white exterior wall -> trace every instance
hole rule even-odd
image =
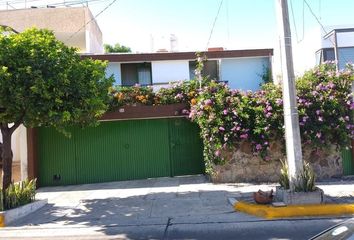
[[[354,45],[354,32],[348,32],[346,33],[337,33],[337,43],[338,47],[353,47]],[[322,39],[322,48],[333,48],[334,46],[334,35],[326,39]]]
[[[112,75],[113,73],[114,81],[115,79],[114,85],[121,85],[122,82],[121,77],[121,67],[120,63],[114,62],[109,62],[106,69],[106,76],[108,77]]]
[[[262,81],[261,75],[262,75],[264,70],[262,66],[269,67],[269,57],[251,57],[249,58],[237,58],[221,59],[220,68],[220,79],[223,81],[228,81],[228,85],[229,85],[231,89],[238,89],[246,91],[250,90],[254,91],[259,89]]]
[[[189,80],[189,61],[187,60],[176,60],[172,61],[153,61],[151,65],[152,71],[152,81],[154,84],[159,83],[165,83],[183,80]]]
[[[28,170],[27,172],[28,167],[27,146],[27,129],[22,125],[20,125],[14,132],[11,140],[13,156],[13,163],[16,164],[20,164],[20,168],[21,180],[23,180],[27,179],[28,175]],[[1,132],[0,134],[0,142],[3,142]]]

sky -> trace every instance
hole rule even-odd
[[[131,47],[134,52],[147,52],[161,48],[169,48],[169,42],[170,34],[177,35],[179,51],[199,51],[204,50],[208,47],[223,47],[230,50],[235,49],[277,48],[279,44],[275,0],[223,0],[209,43],[208,42],[214,21],[217,15],[221,0],[118,0],[96,19],[103,33],[103,41],[110,44],[119,43]],[[292,33],[293,49],[295,72],[300,73],[314,65],[315,61],[315,51],[320,48],[321,27],[303,0],[288,0],[289,14]],[[353,14],[354,0],[306,0],[313,12],[323,26],[344,25],[354,24],[354,18]],[[112,1],[106,1],[100,3],[92,4],[90,8],[94,16]]]
[[[174,34],[177,38],[177,50],[182,51],[198,51],[205,50],[209,47],[223,47],[230,50],[237,49],[273,48],[279,47],[279,40],[277,30],[277,19],[275,6],[276,0],[135,0],[116,0],[111,6],[98,16],[96,20],[102,31],[104,43],[113,44],[118,43],[130,47],[135,52],[149,52],[162,48],[170,48],[170,35]],[[314,60],[314,53],[320,40],[320,25],[302,0],[288,0],[293,46],[295,68],[302,70],[308,68]],[[353,14],[354,0],[306,0],[323,26],[354,24],[354,18]],[[114,0],[97,0],[89,3],[90,9],[95,16],[110,4]],[[62,2],[66,0],[26,0],[32,5],[44,4],[48,2]],[[208,41],[221,1],[222,3],[209,43]]]

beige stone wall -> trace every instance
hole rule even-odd
[[[285,160],[285,154],[281,149],[281,145],[278,143],[272,143],[270,153],[270,161],[264,161],[261,157],[252,155],[250,145],[247,143],[242,143],[233,149],[226,151],[223,153],[227,160],[225,164],[214,166],[214,170],[215,174],[211,177],[214,182],[277,182],[281,166],[280,159]],[[341,155],[335,146],[330,146],[326,149],[318,150],[312,148],[307,145],[303,150],[303,158],[305,161],[310,162],[317,176],[318,180],[328,179],[328,178],[341,176],[343,172]]]

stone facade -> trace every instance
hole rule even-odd
[[[226,164],[213,166],[214,173],[210,178],[215,182],[277,182],[278,180],[281,166],[280,159],[286,161],[286,156],[281,144],[274,141],[270,146],[270,160],[266,161],[258,156],[254,156],[251,151],[250,143],[244,142],[239,144],[232,149],[224,152],[223,154],[226,159]],[[303,159],[311,164],[316,174],[318,180],[322,180],[341,176],[343,172],[341,155],[339,150],[334,146],[330,146],[325,149],[314,149],[309,146],[305,146],[303,149]]]

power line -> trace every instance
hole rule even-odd
[[[299,39],[297,29],[295,18],[293,7],[292,0],[290,0],[290,6],[292,18],[295,32],[297,43],[301,42],[303,40],[299,41]]]
[[[328,33],[323,25],[319,19],[313,11],[312,9],[306,0],[303,0],[304,2],[307,6],[310,12],[316,20],[321,27],[323,31],[327,34]]]
[[[209,38],[206,45],[206,50],[207,50],[212,36],[214,28],[220,12],[220,10],[224,0],[221,0],[219,6],[217,13],[212,26],[210,33]]]
[[[93,21],[104,12],[114,4],[117,0],[113,0],[111,3],[106,6],[106,7],[93,17],[80,28],[66,39],[66,41],[69,41],[71,39],[78,33],[83,29],[90,23]]]
[[[325,28],[324,26],[314,12],[311,7],[306,0],[303,0],[304,2],[307,6],[310,11],[310,12],[314,17],[318,23],[319,24],[326,35],[328,34],[328,32]],[[336,45],[330,37],[328,39],[333,45],[334,48]],[[344,55],[342,56],[345,62],[349,62]],[[339,64],[338,61],[339,63],[339,59],[337,59],[338,62],[335,64]]]

